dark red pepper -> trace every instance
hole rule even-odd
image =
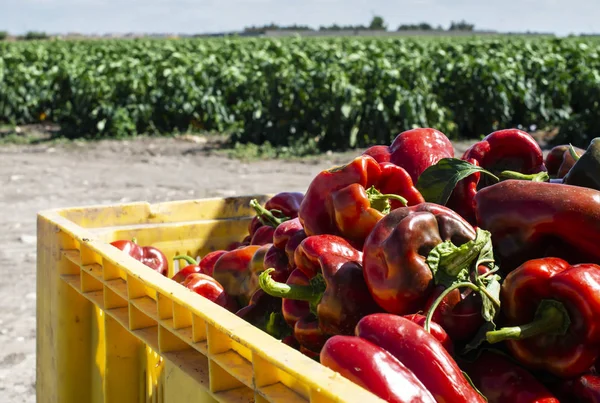
[[[356,336],[369,341],[387,351],[412,371],[438,402],[485,402],[484,398],[473,388],[464,376],[456,362],[439,341],[422,327],[406,318],[391,314],[379,313],[366,316],[358,322],[355,332]]]
[[[390,403],[416,403],[437,402],[432,395],[418,378],[407,367],[385,350],[366,340],[353,336],[334,336],[326,342],[320,354],[320,360],[321,364],[337,372],[344,377]]]
[[[219,251],[214,251],[207,254],[197,263],[192,257],[185,255],[179,255],[174,257],[174,261],[180,259],[186,261],[188,265],[179,270],[171,279],[181,284],[189,274],[196,273],[202,273],[212,277],[214,265],[220,256],[228,251],[223,250],[217,250]]]
[[[241,318],[274,337],[280,339],[288,336],[292,330],[286,323],[282,314],[282,308],[281,299],[270,296],[259,289],[252,296],[249,304],[236,312],[236,315]]]
[[[280,223],[297,217],[300,205],[305,194],[298,192],[282,192],[275,195],[266,202],[263,208],[257,200],[250,201],[250,206],[255,209],[257,214],[251,221],[248,228],[250,238],[253,238],[256,232],[260,227],[265,226],[276,228]],[[271,243],[273,240],[269,240],[267,243]]]
[[[316,352],[322,346],[321,342],[328,336],[339,334],[353,334],[355,324],[364,316],[380,310],[370,295],[365,283],[360,263],[362,254],[341,237],[329,235],[308,236],[295,251],[295,261],[297,268],[290,276],[286,284],[274,281],[270,276],[271,270],[264,271],[259,277],[260,287],[266,292],[274,296],[284,298],[283,312],[287,322],[295,329],[294,334],[299,343],[307,348],[310,343],[311,349]],[[308,323],[297,324],[303,320]],[[294,301],[288,305],[289,299]],[[318,332],[315,337],[315,328]],[[288,308],[292,311],[287,313]]]
[[[501,263],[500,267],[505,273],[509,272],[528,260],[547,256],[563,258],[571,263],[600,263],[600,191],[571,185],[515,180],[507,180],[480,190],[475,199],[478,226],[491,232],[495,255]]]
[[[487,342],[494,343],[504,341],[514,357],[527,368],[544,370],[561,378],[575,377],[588,371],[594,364],[600,355],[600,284],[600,266],[591,264],[571,265],[562,259],[554,258],[543,258],[528,261],[507,275],[503,283],[501,292],[502,308],[508,327],[486,333]]]
[[[484,248],[489,247],[489,239],[482,231],[477,231],[455,212],[445,207],[431,203],[422,203],[416,206],[399,208],[391,212],[378,223],[365,242],[363,261],[365,279],[372,295],[379,305],[388,312],[402,315],[414,313],[423,309],[427,300],[431,296],[437,282],[433,270],[440,276],[451,279],[458,276],[463,276],[465,281],[469,279],[469,268]],[[446,246],[450,253],[443,258],[439,259],[440,254]]]
[[[187,288],[194,292],[227,309],[232,312],[236,312],[238,308],[237,302],[227,294],[221,285],[216,280],[211,277],[201,273],[193,273],[186,277],[186,278],[182,284]]]
[[[474,144],[463,154],[462,159],[474,165],[482,168],[497,176],[501,174],[506,175],[523,174],[528,175],[546,172],[542,150],[533,137],[527,133],[517,129],[507,129],[493,132],[480,141]],[[476,172],[457,183],[446,205],[466,219],[470,223],[475,225],[476,221],[475,212],[475,196],[481,189],[493,183],[488,181],[488,176]]]
[[[559,145],[552,148],[547,155],[545,159],[545,165],[549,175],[555,178],[563,178],[573,166],[576,161],[569,151],[570,145]],[[582,156],[585,150],[577,147],[573,147],[577,155]]]
[[[556,394],[559,398],[561,403],[600,403],[600,376],[589,373],[572,379],[558,380],[554,389]],[[554,385],[549,386],[553,387]]]
[[[213,278],[218,281],[229,295],[237,299],[240,306],[246,306],[249,302],[253,294],[258,288],[258,284],[257,273],[252,270],[251,262],[254,255],[261,247],[257,245],[250,245],[229,251],[219,257],[214,266],[213,274]]]
[[[359,156],[346,165],[322,171],[313,179],[301,204],[298,216],[307,235],[316,235],[327,234],[340,236],[352,242],[358,248],[362,248],[363,241],[377,222],[389,211],[404,205],[412,205],[425,201],[405,170],[391,163],[379,163],[370,156]]]
[[[158,249],[151,246],[139,246],[135,240],[130,241],[128,240],[118,240],[111,243],[111,245],[119,249],[154,270],[167,277],[169,267],[167,257]]]
[[[485,349],[473,362],[461,362],[461,368],[466,371],[474,385],[488,399],[488,403],[559,403],[558,399],[540,382],[529,372],[502,355]]]
[[[416,184],[421,173],[430,166],[436,164],[441,158],[450,158],[454,157],[454,147],[446,135],[439,131],[431,128],[418,128],[399,133],[389,147],[380,145],[371,147],[364,152],[364,155],[370,155],[379,162],[390,162],[402,168],[408,173],[412,180],[412,182]]]

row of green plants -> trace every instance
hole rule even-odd
[[[514,127],[561,128],[557,140],[585,144],[600,131],[600,41],[593,39],[519,38],[471,38],[466,39],[370,38],[290,39],[225,39],[66,41],[0,43],[0,123],[25,124],[43,121],[60,124],[62,134],[69,137],[124,137],[140,134],[162,134],[180,131],[207,131],[230,132],[236,141],[279,146],[313,148],[319,150],[342,149],[389,142],[401,131],[418,126],[436,127],[452,138],[477,138],[498,128]]]

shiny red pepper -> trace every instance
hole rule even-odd
[[[186,261],[188,265],[179,270],[171,279],[181,284],[189,274],[196,273],[202,273],[212,277],[214,265],[220,256],[228,251],[223,250],[217,250],[219,251],[214,251],[207,254],[197,263],[192,257],[184,255],[175,256],[174,260],[182,259]]]
[[[528,260],[547,256],[563,258],[571,263],[600,263],[600,191],[571,185],[515,180],[506,180],[481,190],[475,198],[477,219],[478,226],[490,232],[494,246],[494,254],[501,263],[501,268],[506,274]]]
[[[368,155],[374,158],[379,162],[390,162],[404,169],[411,178],[412,182],[416,184],[421,173],[430,166],[436,164],[441,158],[450,158],[454,157],[454,149],[452,144],[445,134],[437,130],[430,128],[418,128],[399,133],[389,147],[380,145],[371,147],[364,152],[364,155]]]
[[[429,331],[442,345],[451,356],[454,352],[454,347],[453,342],[443,327],[436,323],[431,320],[429,328]],[[426,316],[419,314],[411,314],[402,316],[407,319],[424,328],[426,321]]]
[[[219,257],[214,266],[213,274],[213,278],[218,281],[229,295],[237,299],[238,303],[242,306],[246,306],[249,302],[253,294],[258,288],[257,272],[253,271],[251,263],[253,256],[261,247],[257,245],[250,245],[227,252]]]
[[[256,211],[257,215],[253,218],[249,224],[248,230],[250,239],[252,239],[260,228],[264,226],[275,228],[283,222],[297,217],[299,208],[305,194],[298,192],[282,192],[275,195],[266,202],[263,208],[257,200],[252,200],[250,204]],[[267,242],[261,243],[252,243],[257,244],[271,243],[272,239]],[[263,234],[260,239],[264,239],[265,235]]]
[[[549,175],[555,178],[564,178],[569,171],[574,165],[576,161],[571,154],[569,150],[570,146],[568,145],[559,145],[552,148],[547,155],[545,159],[545,165]],[[573,147],[576,154],[580,156],[584,154],[586,150],[577,147]]]
[[[474,144],[463,154],[462,159],[474,165],[479,166],[497,176],[506,171],[529,175],[546,171],[542,150],[533,137],[527,133],[516,129],[507,129],[493,132],[480,141]],[[486,175],[476,172],[457,183],[451,196],[446,205],[466,219],[470,223],[475,225],[476,221],[475,214],[475,197],[478,191],[491,184]]]
[[[575,377],[588,371],[600,356],[600,284],[600,266],[592,264],[580,264],[572,266],[564,260],[556,258],[543,258],[528,261],[507,275],[502,285],[501,295],[503,312],[509,327],[487,332],[486,337],[488,342],[493,343],[504,341],[514,357],[525,366],[532,369],[541,369],[562,378]]]
[[[540,382],[529,372],[511,361],[506,356],[486,350],[481,352],[474,362],[461,362],[461,368],[466,371],[476,388],[488,399],[488,403],[559,403],[558,399]]]
[[[298,216],[308,236],[325,234],[341,236],[351,241],[354,246],[360,249],[364,241],[376,223],[389,211],[404,205],[413,205],[425,201],[404,169],[390,163],[379,163],[370,156],[359,156],[346,165],[322,171],[313,179],[301,204]]]
[[[228,295],[220,284],[211,277],[201,273],[192,273],[184,280],[183,285],[187,288],[232,312],[236,312],[238,308],[236,301]]]
[[[259,276],[260,287],[270,295],[283,298],[283,312],[287,322],[294,327],[294,335],[301,345],[318,352],[327,336],[339,334],[352,334],[356,324],[363,316],[380,310],[370,295],[365,283],[360,262],[362,254],[340,237],[329,235],[318,235],[306,238],[296,250],[294,259],[297,267],[285,284],[276,281],[270,277],[271,270],[266,271]]]
[[[418,378],[402,363],[385,350],[366,340],[353,336],[334,336],[326,342],[320,354],[320,363],[388,402],[393,403],[435,403],[436,401],[432,395]]]
[[[439,341],[422,327],[406,318],[392,314],[378,313],[366,316],[357,323],[355,332],[356,336],[369,341],[387,351],[412,371],[438,402],[485,402],[484,398],[472,387],[461,371],[459,366]]]
[[[128,240],[118,240],[111,243],[111,245],[119,249],[154,270],[167,277],[169,267],[167,257],[158,249],[151,246],[142,246],[138,245],[135,240],[130,241]]]

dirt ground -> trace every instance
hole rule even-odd
[[[44,209],[137,201],[154,202],[287,191],[305,191],[312,177],[321,170],[349,160],[357,152],[342,154],[327,154],[317,158],[293,162],[277,160],[246,162],[227,158],[212,151],[202,138],[192,137],[184,139],[155,139],[143,138],[125,142],[107,141],[96,143],[84,143],[21,145],[0,145],[0,403],[35,402],[35,329],[36,217],[37,212]],[[456,144],[457,153],[465,150],[468,144]]]

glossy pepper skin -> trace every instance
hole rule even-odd
[[[600,137],[593,139],[586,150],[574,164],[563,178],[563,183],[566,184],[600,190]]]
[[[479,166],[497,175],[504,171],[508,170],[528,175],[546,171],[542,150],[534,138],[527,133],[516,129],[507,129],[493,132],[487,136],[481,141],[474,144],[463,154],[462,159],[474,165]],[[466,219],[470,223],[475,225],[476,221],[474,200],[477,193],[489,184],[485,175],[482,178],[481,173],[477,172],[458,182],[451,196],[446,205]]]
[[[576,162],[569,152],[569,145],[559,145],[552,148],[547,155],[544,162],[548,173],[551,177],[558,178],[563,178]],[[574,146],[576,152],[580,157],[585,151],[585,150]]]
[[[374,299],[385,311],[399,315],[415,313],[422,309],[434,289],[433,274],[426,261],[427,254],[440,243],[450,240],[458,246],[476,238],[476,232],[463,218],[448,208],[432,203],[422,203],[415,206],[399,208],[391,212],[378,223],[365,242],[363,260],[363,268],[365,280]]]
[[[228,251],[223,250],[217,250],[219,251],[214,251],[207,254],[197,263],[192,257],[183,255],[175,256],[174,260],[182,259],[186,261],[188,265],[179,270],[171,279],[179,283],[183,282],[187,276],[193,273],[202,273],[212,277],[214,265],[220,256]]]
[[[450,355],[454,354],[454,349],[453,342],[443,327],[431,320],[429,330],[430,334],[436,338]],[[407,319],[424,328],[426,320],[426,316],[419,314],[411,314],[402,316]]]
[[[486,350],[481,352],[480,356],[475,361],[461,363],[461,368],[466,371],[476,388],[488,399],[488,403],[560,403],[558,399],[540,382],[528,371],[514,363],[503,355]]]
[[[354,336],[334,336],[327,341],[320,354],[320,363],[374,394],[390,403],[419,403],[436,402],[433,396],[415,375],[403,364],[388,352],[368,341]]]
[[[299,208],[304,196],[302,192],[280,192],[268,200],[260,211],[257,210],[257,215],[250,221],[248,228],[250,239],[252,239],[259,228],[266,226],[276,228],[280,223],[297,217]],[[271,243],[273,240],[269,240],[267,243]],[[268,231],[264,228],[263,232]]]
[[[285,337],[293,330],[286,324],[281,311],[282,306],[281,299],[270,296],[259,289],[252,296],[249,304],[236,312],[236,315],[241,318],[276,338],[281,339]]]
[[[355,249],[345,240],[339,237],[330,235],[308,236],[296,249],[294,258],[297,269],[293,271],[286,284],[278,283],[271,278],[269,271],[260,275],[260,285],[263,290],[271,295],[284,298],[282,309],[287,322],[294,327],[294,334],[299,343],[317,353],[328,336],[339,334],[352,334],[356,324],[363,316],[380,310],[370,295],[365,283],[360,262],[362,253]]]
[[[145,246],[145,247],[138,245],[135,241],[123,240],[118,240],[111,243],[111,245],[119,249],[154,270],[167,277],[169,267],[167,257],[158,249],[151,246]]]
[[[187,288],[194,292],[227,309],[232,312],[235,312],[238,308],[236,301],[228,295],[220,284],[211,277],[201,273],[193,273],[186,277],[186,278],[182,284]]]
[[[355,332],[356,336],[369,341],[387,351],[406,366],[422,383],[431,393],[437,401],[450,402],[485,402],[481,395],[472,387],[462,373],[460,367],[439,341],[422,327],[406,318],[391,314],[379,313],[366,316],[358,322]]]
[[[364,155],[368,155],[374,158],[379,162],[390,162],[404,169],[411,178],[413,183],[417,183],[420,174],[431,165],[435,165],[440,159],[454,157],[454,149],[452,144],[445,134],[437,130],[430,128],[418,128],[399,133],[389,147],[380,145],[371,147],[364,152]]]
[[[600,191],[568,185],[514,180],[506,180],[479,191],[475,198],[477,222],[478,226],[491,232],[495,255],[501,262],[500,268],[507,273],[531,259],[549,256],[562,258],[572,263],[600,263]]]
[[[572,266],[564,260],[556,258],[543,258],[528,261],[507,275],[501,289],[502,309],[508,327],[486,333],[487,342],[493,343],[504,341],[513,356],[523,365],[532,369],[542,369],[561,378],[575,377],[588,371],[594,364],[600,353],[600,282],[600,266],[592,264],[580,264]]]
[[[370,156],[359,156],[346,165],[320,172],[312,181],[300,206],[298,216],[308,236],[325,234],[341,236],[351,241],[357,248],[361,248],[365,238],[376,223],[388,208],[392,210],[405,204],[412,205],[425,201],[404,169],[390,163],[379,163]],[[371,187],[380,193],[371,197],[366,194]],[[387,202],[388,198],[382,195],[401,196]]]
[[[227,294],[237,299],[239,304],[242,306],[248,305],[253,293],[258,289],[258,282],[257,273],[252,270],[251,262],[254,255],[261,247],[257,245],[249,245],[223,254],[215,263],[213,271],[213,278],[223,286]]]

